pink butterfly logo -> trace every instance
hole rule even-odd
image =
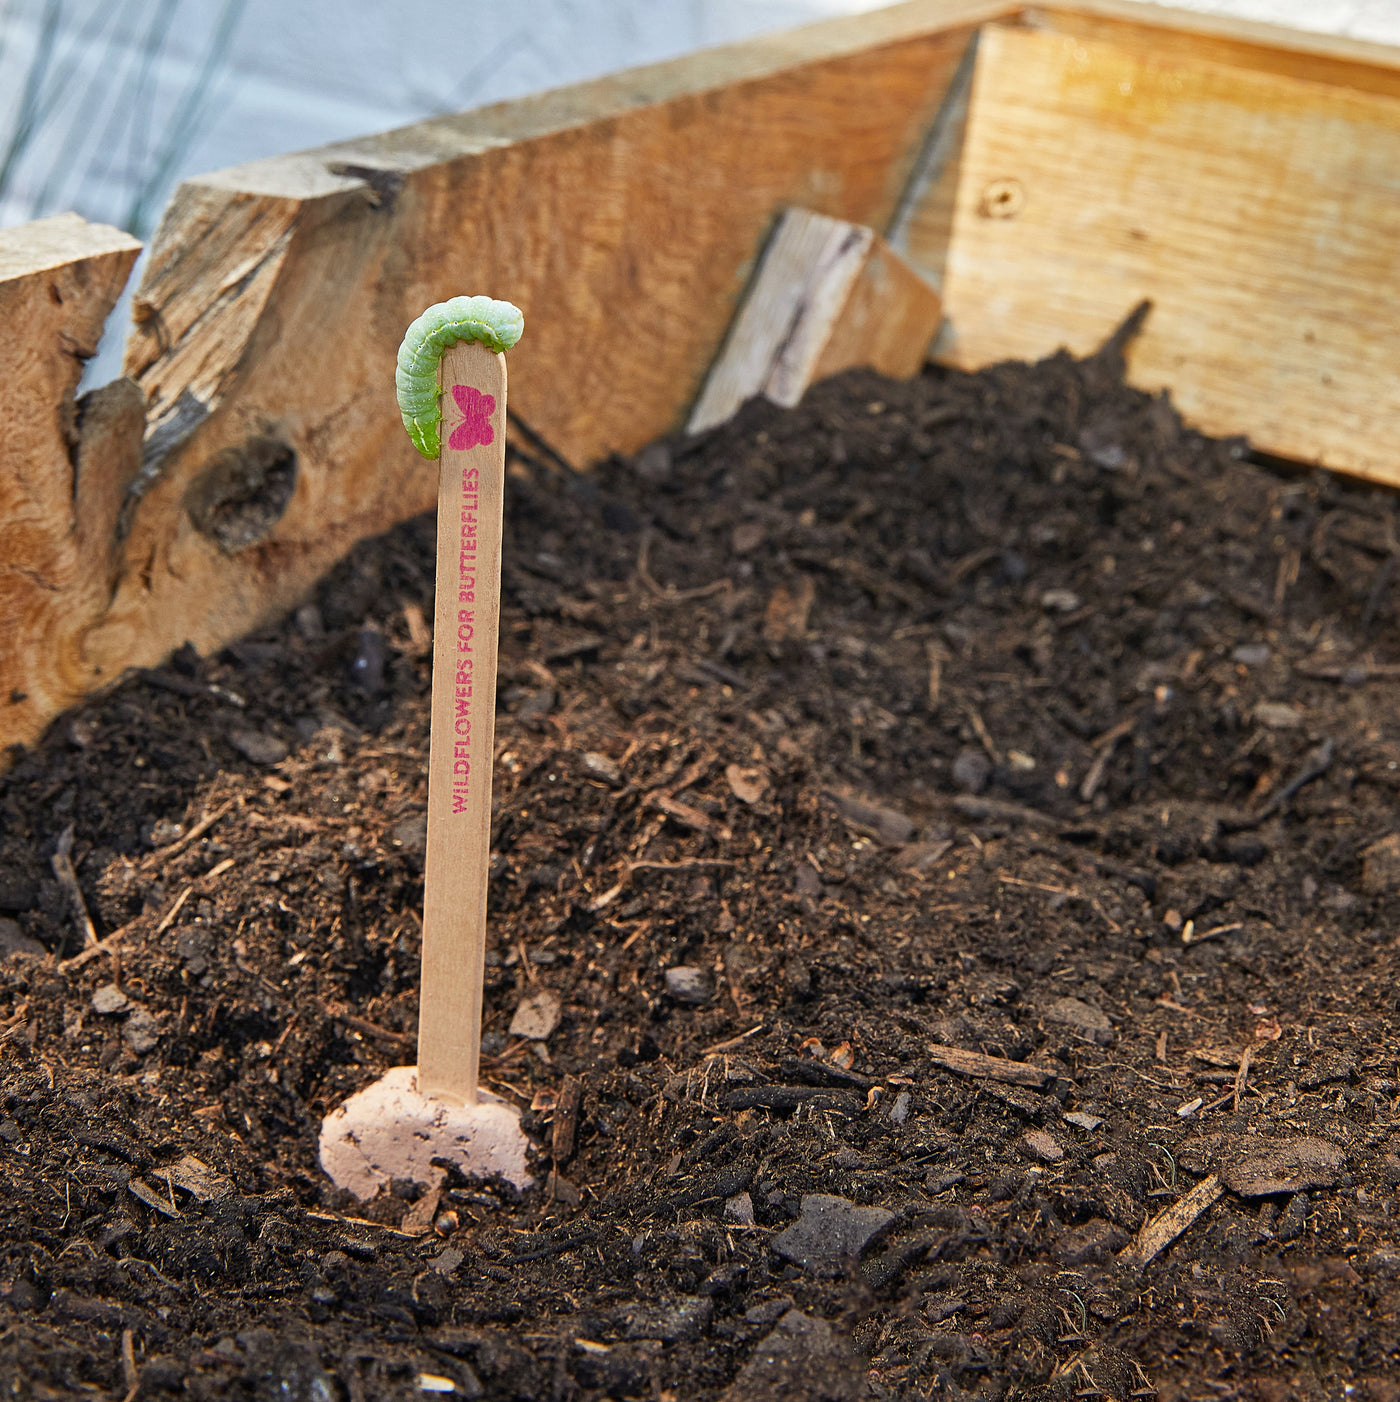
[[[490,419],[496,408],[495,398],[470,386],[455,385],[451,388],[453,397],[464,416],[462,423],[453,430],[449,438],[449,448],[459,451],[467,450],[479,445],[488,445],[494,441],[494,432]]]

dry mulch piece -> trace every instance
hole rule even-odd
[[[1390,494],[1273,466],[1183,428],[1168,400],[1123,388],[1114,349],[893,384],[856,372],[818,386],[795,413],[756,403],[707,437],[663,442],[583,476],[520,455],[510,469],[484,1069],[537,1140],[537,1188],[403,1182],[369,1205],[333,1192],[315,1162],[320,1117],[413,1050],[424,837],[433,525],[421,519],[361,548],[287,621],[205,660],[188,649],[70,712],[0,780],[0,1376],[13,1397],[367,1400],[437,1395],[532,1399],[1364,1399],[1400,1398],[1398,929],[1400,925],[1400,548]]]

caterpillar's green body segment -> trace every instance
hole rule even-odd
[[[434,459],[441,453],[438,366],[447,347],[466,341],[477,341],[496,352],[508,351],[518,342],[523,330],[523,314],[513,304],[483,296],[463,296],[430,307],[409,326],[397,356],[396,391],[403,422],[416,448],[425,458]]]

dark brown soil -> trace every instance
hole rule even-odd
[[[0,1376],[13,1397],[358,1399],[452,1395],[540,1399],[960,1398],[1400,1398],[1397,922],[1400,918],[1400,603],[1394,499],[1368,488],[1273,470],[1182,428],[1168,401],[1122,388],[1111,353],[896,384],[853,373],[817,388],[798,413],[753,404],[729,427],[576,476],[518,457],[508,511],[485,1068],[539,1141],[538,1190],[449,1183],[435,1206],[411,1183],[369,1206],[336,1196],[315,1162],[320,1117],[391,1064],[412,1060],[424,824],[433,524],[420,520],[360,549],[294,618],[209,660],[183,654],[67,715],[0,785],[0,936],[43,946],[0,964]],[[105,951],[75,964],[83,936],[51,861],[67,829],[76,875]],[[1195,1188],[1201,1212],[1145,1265],[1132,1255],[1138,1232]],[[547,1042],[508,1034],[517,1004],[547,991],[563,1008]],[[1022,1062],[1016,1082],[959,1074],[938,1046]]]

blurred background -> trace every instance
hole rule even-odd
[[[875,8],[884,0],[397,0],[0,0],[0,227],[70,209],[148,240],[176,183],[185,176],[391,127],[830,16]],[[1185,0],[1195,7],[1400,44],[1400,0]],[[89,383],[117,372],[112,350],[106,346],[100,363],[90,366]]]

